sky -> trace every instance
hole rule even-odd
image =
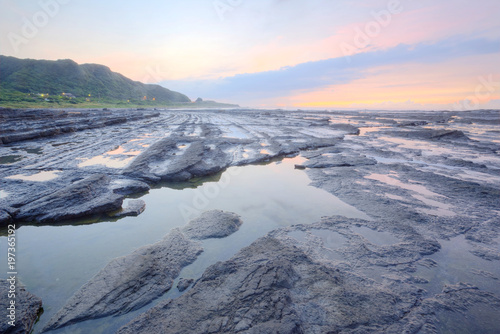
[[[45,59],[72,59],[80,64],[93,63],[102,64],[134,80],[157,84],[184,93],[194,100],[198,97],[251,107],[344,109],[455,110],[500,108],[500,0],[492,0],[214,0],[108,1],[81,0],[0,0],[0,54],[22,58]]]

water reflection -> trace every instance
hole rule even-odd
[[[206,178],[196,179],[186,183],[171,184],[167,187],[152,190],[142,197],[148,208],[139,217],[127,217],[115,222],[102,222],[90,225],[40,226],[22,226],[18,231],[18,264],[19,278],[29,291],[43,298],[45,312],[34,332],[39,332],[50,318],[65,304],[66,300],[113,258],[129,254],[136,248],[158,241],[172,229],[186,224],[188,220],[206,210],[217,209],[235,212],[241,216],[244,223],[238,232],[224,239],[210,239],[203,242],[205,250],[195,262],[183,270],[180,276],[196,278],[212,263],[228,259],[241,249],[273,229],[297,223],[312,223],[318,221],[322,216],[339,215],[356,218],[368,218],[365,214],[325,191],[311,186],[307,173],[294,169],[294,165],[302,163],[304,159],[296,157],[259,165],[229,168],[225,172]],[[127,321],[128,317],[115,317],[102,320],[86,322],[56,332],[63,333],[88,332],[98,333],[96,325],[105,323],[106,332],[112,332]],[[1,237],[0,252],[4,253],[5,237]],[[0,263],[0,273],[6,273],[5,263]],[[174,288],[165,298],[176,294]]]
[[[57,178],[59,176],[58,174],[62,171],[42,171],[40,172],[35,174],[29,175],[19,174],[6,177],[6,179],[22,180],[25,181],[42,182],[49,181]]]

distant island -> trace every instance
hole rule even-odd
[[[99,107],[118,108],[143,107],[195,108],[238,107],[239,105],[205,101],[199,97],[194,103],[184,94],[176,92],[155,84],[145,84],[128,78],[119,73],[113,72],[107,66],[96,64],[78,64],[72,60],[67,59],[54,61],[46,60],[22,59],[0,55],[0,106],[4,107],[19,108],[91,108]]]

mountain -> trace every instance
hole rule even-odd
[[[0,55],[0,94],[4,96],[21,93],[26,94],[47,94],[60,96],[63,92],[81,98],[91,97],[111,101],[139,101],[144,99],[153,100],[158,103],[167,103],[192,102],[186,95],[170,90],[158,85],[146,84],[129,79],[119,73],[113,72],[106,66],[95,64],[84,64],[80,65],[69,59],[53,61],[45,60],[21,59]]]

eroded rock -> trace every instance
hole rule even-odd
[[[137,216],[142,213],[145,209],[146,208],[146,204],[143,200],[137,199],[135,200],[129,200],[126,207],[113,214],[113,218],[114,217]]]
[[[194,279],[180,279],[177,285],[177,289],[181,292],[185,291],[194,281]]]
[[[150,189],[149,185],[143,182],[137,180],[125,179],[121,179],[115,180],[111,183],[111,188],[114,193],[121,195],[127,195],[141,193],[148,191]]]
[[[81,321],[113,315],[126,313],[144,306],[170,289],[175,279],[183,267],[193,262],[202,251],[201,245],[194,241],[190,240],[178,230],[174,230],[161,241],[152,245],[143,247],[128,255],[113,260],[75,294],[69,300],[65,306],[50,320],[45,329],[46,331],[66,326]]]
[[[221,210],[211,210],[203,213],[197,218],[192,220],[184,227],[180,230],[191,239],[200,240],[211,238],[222,238],[232,234],[238,230],[242,223],[239,215],[229,212],[225,212]]]
[[[11,292],[10,284],[8,280],[0,280],[0,319],[0,332],[4,334],[26,334],[30,333],[42,310],[42,300],[36,296],[27,291],[24,287],[19,285],[16,281],[15,298],[13,299],[7,297]],[[13,319],[9,317],[10,313],[9,307],[11,307],[10,301],[15,300],[15,321],[13,326],[9,323]]]
[[[364,330],[382,330],[388,325],[410,310],[419,298],[419,291],[409,288],[398,294],[390,289],[337,269],[323,266],[314,262],[299,249],[290,244],[285,244],[269,237],[260,239],[228,261],[216,264],[208,268],[192,289],[178,299],[163,302],[120,329],[117,333],[157,333],[164,332],[187,333],[315,333],[340,332],[348,329]]]
[[[105,175],[94,175],[82,180],[74,183],[60,190],[41,198],[21,207],[14,217],[18,220],[25,221],[33,221],[39,223],[44,223],[60,221],[78,218],[94,214],[109,212],[119,209],[123,201],[123,197],[112,192],[108,187],[111,179]]]
[[[127,313],[140,308],[149,303],[171,289],[174,281],[179,274],[182,268],[194,262],[203,249],[200,243],[193,239],[202,239],[227,236],[237,231],[242,222],[236,214],[213,209],[188,223],[187,228],[173,230],[160,241],[154,244],[140,248],[129,255],[114,259],[93,278],[71,297],[65,306],[49,321],[44,330],[48,331],[70,325],[82,321]],[[179,290],[186,289],[193,281],[182,279],[178,286]]]

